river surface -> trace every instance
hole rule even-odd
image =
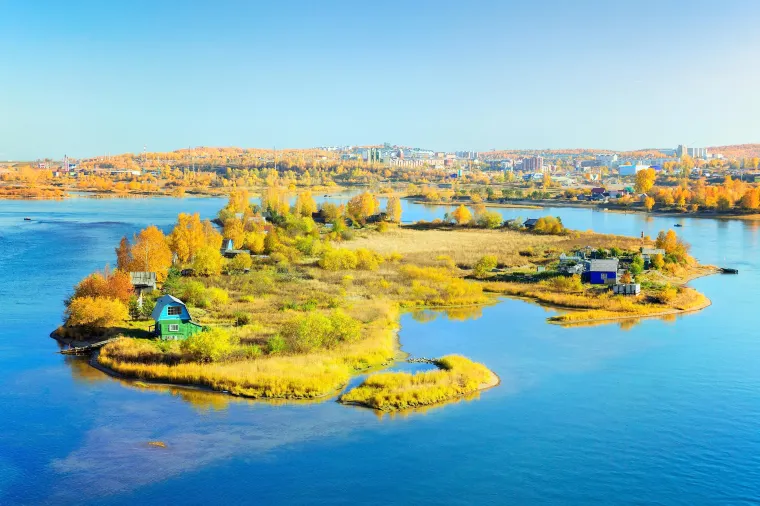
[[[760,337],[757,314],[760,297],[760,226],[752,222],[686,219],[675,230],[688,241],[700,262],[739,268],[739,276],[710,276],[691,283],[714,301],[702,312],[677,318],[565,329],[544,322],[553,312],[512,298],[468,313],[419,312],[402,315],[400,338],[404,350],[418,357],[460,353],[484,363],[501,377],[502,384],[473,398],[391,417],[328,400],[314,403],[257,402],[220,395],[123,383],[96,371],[80,359],[62,356],[48,333],[61,322],[62,301],[79,279],[113,259],[118,239],[151,223],[169,228],[179,212],[194,211],[211,218],[224,202],[213,198],[92,199],[76,198],[64,201],[0,201],[0,504],[599,504],[757,504],[760,500]],[[500,209],[504,217],[558,215],[569,228],[639,236],[671,227],[676,219],[575,209]],[[441,217],[447,208],[404,203],[404,221]],[[149,441],[165,441],[166,449],[148,446]]]

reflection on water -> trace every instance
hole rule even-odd
[[[414,320],[420,323],[429,323],[443,317],[450,321],[460,321],[475,320],[482,317],[484,305],[470,305],[466,306],[461,306],[441,308],[431,309],[430,308],[411,311],[411,315]]]

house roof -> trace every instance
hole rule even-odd
[[[616,272],[618,268],[619,260],[615,258],[616,259],[594,259],[590,261],[589,270],[591,272]]]
[[[664,249],[652,248],[641,248],[641,253],[645,255],[653,255],[657,254],[661,255],[665,255],[666,253]]]
[[[535,226],[538,220],[539,219],[527,219],[524,223],[525,226]]]
[[[182,301],[171,295],[164,295],[156,300],[156,304],[151,314],[151,319],[157,320],[160,316],[164,308],[165,307],[170,304],[178,304],[184,307],[186,307]]]

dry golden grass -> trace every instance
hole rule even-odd
[[[347,243],[345,247],[354,249],[363,248],[371,249],[385,255],[396,253],[403,255],[405,261],[421,265],[431,265],[442,255],[450,256],[456,264],[471,265],[478,259],[485,255],[495,255],[500,265],[510,267],[520,266],[544,256],[545,252],[564,252],[585,246],[610,248],[615,247],[629,250],[638,249],[641,244],[640,239],[583,232],[578,232],[563,236],[540,235],[504,229],[493,230],[462,228],[454,228],[434,230],[415,230],[403,227],[399,227],[382,234],[372,234]],[[521,252],[533,252],[531,257],[521,256]]]
[[[339,401],[349,404],[358,404],[384,411],[392,411],[418,407],[442,402],[496,385],[499,381],[497,376],[485,366],[458,355],[449,355],[435,361],[440,370],[420,372],[414,374],[402,372],[372,374],[359,386],[342,395]]]
[[[140,357],[145,356],[153,345],[149,342],[129,339],[121,339],[103,347],[98,357],[99,364],[128,377],[170,383],[199,385],[237,395],[256,398],[313,398],[331,394],[344,385],[357,371],[386,364],[395,358],[396,351],[396,311],[390,311],[384,319],[376,320],[367,327],[365,339],[357,343],[345,344],[336,348],[302,355],[271,355],[247,360],[212,363],[182,362],[174,364],[141,362]]]

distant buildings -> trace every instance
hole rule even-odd
[[[634,175],[640,171],[648,169],[650,165],[642,165],[636,164],[638,165],[620,165],[618,170],[620,176],[630,176]]]
[[[616,165],[618,161],[618,154],[600,154],[595,156],[596,161],[600,162],[600,166],[604,166],[611,167]]]
[[[522,162],[522,170],[525,172],[542,172],[544,168],[544,158],[539,156],[535,157],[524,158]]]
[[[685,145],[679,145],[676,149],[676,155],[678,158],[682,158],[687,155],[693,158],[707,159],[709,155],[707,148],[689,148]]]

